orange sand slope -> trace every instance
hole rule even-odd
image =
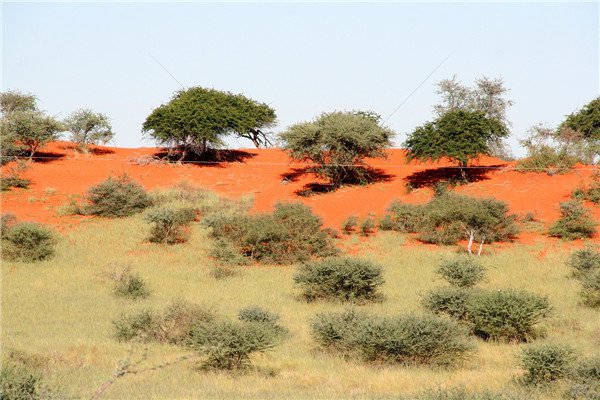
[[[237,150],[226,152],[226,161],[217,163],[152,164],[140,165],[139,160],[159,153],[160,149],[152,148],[129,149],[102,147],[96,148],[94,154],[84,155],[75,152],[71,143],[57,142],[45,148],[41,158],[36,160],[22,176],[33,181],[29,190],[16,189],[2,194],[2,212],[13,212],[20,220],[31,220],[52,224],[60,228],[67,228],[80,221],[82,217],[60,217],[55,210],[67,202],[70,195],[81,195],[91,186],[113,175],[128,174],[148,189],[171,186],[181,181],[185,181],[233,197],[251,193],[255,199],[255,211],[269,210],[277,201],[300,201],[308,205],[323,218],[327,226],[338,227],[345,218],[353,214],[363,216],[370,213],[381,214],[394,199],[414,203],[426,202],[433,193],[427,185],[450,172],[439,167],[453,165],[447,162],[428,165],[406,164],[405,151],[398,149],[390,150],[387,160],[371,160],[370,165],[378,169],[378,182],[365,186],[348,186],[332,192],[303,196],[298,193],[310,187],[323,188],[315,175],[303,173],[304,165],[290,163],[286,154],[279,149]],[[558,218],[558,203],[567,200],[572,190],[587,180],[593,171],[590,167],[580,166],[568,174],[551,176],[543,173],[520,173],[513,170],[515,164],[484,156],[470,172],[472,183],[456,189],[461,192],[480,197],[492,196],[508,203],[512,212],[520,213],[533,212],[540,219],[548,223]],[[409,194],[406,186],[409,181],[414,189]],[[600,211],[594,206],[595,218],[600,217]]]

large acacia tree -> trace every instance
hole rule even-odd
[[[265,103],[261,103],[242,95],[199,87],[194,87],[176,92],[169,102],[158,107],[149,115],[143,125],[142,131],[148,134],[160,144],[182,150],[182,159],[189,150],[200,155],[212,148],[224,146],[223,138],[230,134],[251,140],[257,147],[268,146],[272,144],[267,130],[275,125],[276,117],[275,111]]]
[[[323,113],[313,121],[299,123],[291,126],[284,132],[280,134],[284,149],[288,151],[292,159],[302,161],[309,161],[317,165],[313,169],[318,175],[326,179],[334,186],[338,186],[344,183],[366,182],[369,178],[369,172],[366,168],[365,158],[385,157],[385,149],[391,146],[391,139],[394,135],[393,131],[380,125],[379,116],[373,113],[359,111],[339,112]]]
[[[435,120],[427,123],[417,128],[409,136],[404,145],[408,152],[408,160],[435,161],[447,157],[459,164],[463,178],[467,178],[464,170],[468,165],[469,161],[482,155],[490,153],[490,144],[508,136],[509,132],[505,125],[497,119],[488,117],[482,112],[471,112],[460,109],[456,109],[443,114]]]

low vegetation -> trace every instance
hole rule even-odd
[[[188,233],[187,226],[195,219],[196,215],[194,210],[189,208],[176,209],[163,207],[150,210],[145,216],[145,220],[152,224],[150,235],[148,240],[154,243],[173,244],[186,242]]]
[[[123,176],[115,178],[111,177],[95,186],[91,187],[88,191],[86,198],[89,204],[85,205],[82,209],[84,214],[94,215],[111,218],[115,218],[126,217],[142,211],[151,205],[151,201],[150,197],[143,187],[124,174]]]
[[[30,222],[11,223],[4,218],[1,231],[2,254],[2,258],[8,260],[27,262],[32,262],[41,261],[50,258],[55,253],[56,236],[51,230],[39,224]]]
[[[443,262],[438,266],[437,273],[441,276],[453,286],[461,288],[470,288],[481,282],[486,276],[486,271],[484,266],[473,257],[457,257],[459,258],[450,259]]]
[[[342,258],[327,258],[323,260],[304,263],[299,268],[294,278],[295,283],[302,288],[302,296],[309,301],[320,299],[334,299],[344,301],[365,301],[374,300],[380,297],[376,289],[384,283],[381,267],[369,261],[355,258],[344,257]]]
[[[561,218],[554,223],[549,230],[549,235],[567,240],[583,239],[593,237],[596,232],[596,223],[591,216],[588,210],[585,208],[580,200],[574,200],[560,203]]]
[[[121,297],[133,300],[148,298],[151,292],[143,278],[137,274],[129,271],[125,271],[115,278],[114,293],[117,297]]]
[[[520,365],[526,372],[523,378],[524,382],[528,384],[540,385],[567,377],[576,358],[575,351],[570,347],[565,345],[548,343],[546,344],[536,344],[526,347],[520,355]]]

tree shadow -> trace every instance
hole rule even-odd
[[[43,151],[39,151],[34,154],[33,158],[33,162],[36,163],[45,164],[49,163],[63,159],[66,155],[62,153],[57,153],[49,151],[45,152]],[[27,156],[22,157],[22,159],[26,159],[29,155],[28,153]]]
[[[202,154],[197,154],[189,151],[183,159],[181,158],[180,152],[170,152],[167,150],[162,149],[158,152],[153,155],[153,156],[173,162],[180,162],[206,166],[213,166],[220,167],[222,163],[231,163],[238,162],[242,163],[249,159],[256,157],[256,154],[242,150],[222,149],[212,149],[207,151]]]
[[[296,196],[308,197],[332,192],[342,187],[349,186],[363,186],[379,182],[390,182],[395,176],[386,173],[383,169],[367,167],[357,167],[358,173],[342,182],[338,185],[328,183],[316,182],[305,184],[302,188],[295,191]],[[295,182],[299,180],[304,175],[313,173],[314,169],[310,167],[305,167],[301,168],[294,168],[289,172],[280,175],[282,179],[282,183]]]
[[[495,165],[478,167],[470,167],[464,170],[465,176],[459,167],[442,167],[418,171],[404,178],[407,184],[413,189],[422,188],[433,188],[437,183],[444,182],[450,182],[458,184],[471,183],[485,180],[489,180],[488,174],[493,171],[506,167],[507,163]]]

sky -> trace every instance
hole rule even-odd
[[[514,104],[507,112],[513,130],[509,142],[516,156],[525,154],[519,143],[531,126],[540,122],[553,126],[600,94],[600,2],[528,3],[503,2],[483,3],[432,2],[390,3],[229,3],[87,2],[2,3],[2,54],[1,89],[36,93],[40,108],[62,119],[78,108],[89,108],[109,115],[116,134],[114,144],[121,147],[153,146],[153,140],[143,137],[140,127],[148,114],[183,86],[204,86],[243,94],[274,107],[278,117],[277,133],[294,123],[311,120],[323,112],[358,109],[371,110],[387,118],[449,54],[448,59],[385,124],[396,131],[395,145],[400,146],[410,131],[434,118],[433,107],[440,100],[434,83],[456,75],[463,84],[472,85],[479,76],[502,77]],[[249,142],[229,140],[230,147],[251,147]],[[170,77],[161,64],[176,78]]]

